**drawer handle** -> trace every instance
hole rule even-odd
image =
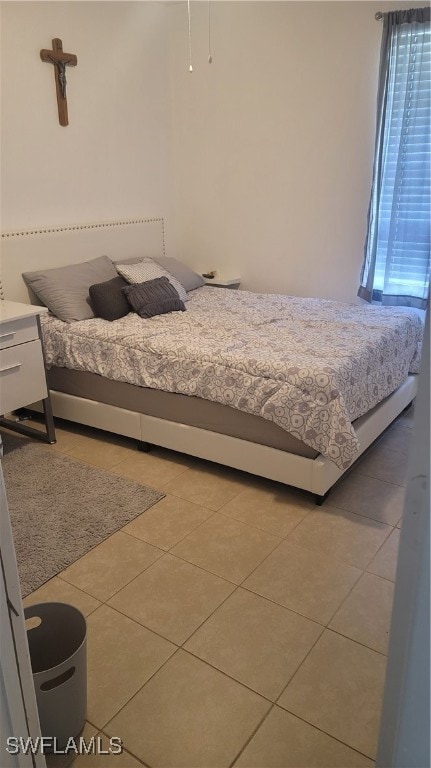
[[[17,364],[13,364],[0,369],[0,373],[6,372],[11,370],[18,369],[20,368],[22,364],[20,363],[15,363]]]
[[[7,332],[9,333],[0,334],[0,339],[5,339],[11,337],[13,337],[15,334],[15,332]]]

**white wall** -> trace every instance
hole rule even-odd
[[[2,2],[2,110],[2,228],[9,230],[36,226],[109,220],[125,217],[162,215],[166,216],[168,243],[173,234],[172,209],[171,96],[169,90],[169,71],[167,6],[156,2]],[[79,66],[67,69],[69,126],[61,127],[58,121],[53,66],[40,61],[40,48],[50,48],[53,37],[62,37],[64,50],[77,54]]]
[[[192,264],[241,275],[244,287],[257,290],[355,300],[362,260],[373,159],[377,78],[382,24],[373,17],[385,2],[212,2],[213,64],[207,64],[207,3],[192,2],[193,74],[188,73],[187,20],[185,3],[170,7],[175,138],[177,243],[179,255]],[[412,6],[412,3],[391,3],[390,8]]]
[[[7,230],[138,216],[165,215],[168,252],[197,267],[239,273],[245,288],[355,300],[362,258],[373,158],[377,72],[382,25],[373,16],[386,2],[249,2],[212,2],[213,65],[207,65],[207,2],[192,2],[194,73],[188,73],[187,2],[2,2],[2,142],[1,203],[2,228]],[[69,127],[58,125],[53,67],[40,61],[39,51],[61,36],[65,50],[78,54],[78,67],[68,70]],[[422,2],[391,3],[390,7],[409,7]]]

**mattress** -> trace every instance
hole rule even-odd
[[[200,398],[162,391],[111,380],[89,372],[53,367],[48,372],[48,383],[49,389],[84,398],[159,418],[223,434],[274,448],[311,459],[317,458],[317,452],[294,437],[277,425],[262,418],[233,409],[227,406]]]
[[[108,379],[209,401],[268,420],[332,461],[341,469],[347,469],[359,453],[359,443],[352,422],[369,411],[398,388],[413,373],[418,371],[423,326],[416,312],[407,309],[344,304],[337,302],[203,287],[191,292],[186,312],[173,312],[146,320],[133,313],[112,323],[96,318],[69,324],[52,317],[41,318],[47,365],[91,372]]]

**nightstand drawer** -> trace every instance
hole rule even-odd
[[[18,320],[5,321],[0,323],[0,349],[4,349],[13,346],[22,344],[39,338],[36,316],[26,318],[22,318]]]
[[[36,340],[2,350],[0,356],[0,416],[4,414],[46,397],[47,391],[43,358],[40,340]]]

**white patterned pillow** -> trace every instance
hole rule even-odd
[[[119,274],[125,278],[130,284],[137,284],[165,276],[176,290],[180,298],[184,303],[189,298],[185,289],[181,283],[170,273],[150,258],[146,258],[134,264],[117,264],[116,268]]]

